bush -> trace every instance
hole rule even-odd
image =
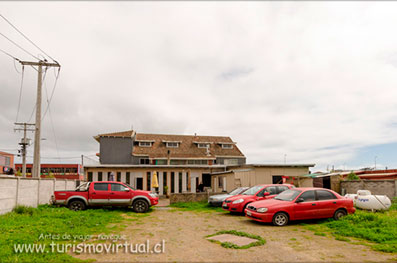
[[[352,172],[347,176],[347,180],[360,180],[359,176],[358,176],[353,172]]]
[[[35,210],[33,207],[30,207],[22,205],[19,205],[15,207],[12,211],[18,214],[22,214],[33,215],[33,214]]]

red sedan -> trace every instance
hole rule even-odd
[[[271,222],[277,226],[285,226],[289,221],[296,220],[300,220],[326,218],[333,218],[336,220],[348,214],[353,214],[355,211],[352,200],[341,196],[332,190],[320,188],[296,188],[294,189],[286,190],[272,199],[254,202],[247,206],[245,213],[248,218],[261,222]]]
[[[247,190],[242,194],[227,198],[222,204],[222,208],[231,212],[243,213],[247,205],[252,202],[272,198],[278,194],[295,186],[288,184],[267,184],[265,185],[257,185],[252,187]]]

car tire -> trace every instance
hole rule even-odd
[[[280,213],[277,213],[273,216],[273,220],[272,221],[273,225],[278,226],[284,226],[288,224],[289,219],[287,214],[283,212],[278,212]]]
[[[147,201],[142,199],[139,199],[134,201],[132,206],[134,211],[134,212],[139,213],[144,213],[148,211],[149,209],[149,205]]]
[[[336,220],[338,220],[343,217],[347,215],[347,212],[343,209],[339,209],[335,211],[333,218]]]
[[[71,210],[76,211],[80,211],[85,209],[86,207],[86,206],[83,201],[78,200],[74,200],[72,201],[68,204],[68,208]]]

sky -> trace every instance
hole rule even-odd
[[[397,168],[397,88],[397,35],[395,31],[397,2],[244,2],[47,2],[0,2],[0,12],[45,52],[61,64],[60,74],[49,109],[43,120],[41,150],[42,162],[79,163],[81,154],[94,159],[99,147],[93,136],[102,133],[134,129],[143,133],[188,134],[230,136],[247,158],[249,163],[315,163],[313,171],[331,169],[353,169],[365,167],[389,168]],[[25,67],[19,111],[18,104],[22,78],[20,65],[0,52],[0,150],[16,153],[22,133],[14,131],[14,122],[34,122],[32,115],[36,99],[37,73],[33,68]],[[46,55],[32,45],[0,18],[0,32],[40,59]],[[22,60],[33,61],[37,60],[0,35],[0,48]],[[43,113],[54,86],[57,71],[51,68],[47,71],[43,87]],[[32,157],[32,145],[27,152]]]

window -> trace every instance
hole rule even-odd
[[[140,141],[139,144],[140,147],[151,147],[152,146],[152,142],[150,142]]]
[[[140,160],[140,164],[150,164],[149,158],[141,158]]]
[[[224,162],[225,165],[237,165],[238,163],[238,159],[225,159]]]
[[[174,193],[175,191],[175,173],[173,172],[171,172],[171,193]]]
[[[166,185],[167,187],[167,172],[163,172],[163,190]]]
[[[10,166],[10,161],[11,163],[10,159],[12,158],[6,156],[5,159],[5,166]]]
[[[156,165],[167,165],[167,160],[163,160],[161,159],[162,160],[157,160],[155,161]]]
[[[172,165],[185,165],[186,164],[186,160],[171,160],[170,163]]]
[[[126,172],[126,184],[130,184],[130,172]]]
[[[319,190],[315,191],[317,192],[317,199],[320,200],[328,200],[337,199],[335,195],[332,193],[328,191],[324,190]]]
[[[277,194],[278,193],[280,193],[284,191],[290,189],[286,186],[277,186],[278,190]]]
[[[119,182],[121,182],[121,172],[117,172],[117,179],[115,179]]]
[[[208,160],[189,160],[186,162],[190,165],[208,165]]]
[[[106,183],[95,183],[94,186],[94,190],[101,191],[107,191],[108,189],[108,184]]]
[[[128,189],[128,188],[120,184],[116,184],[112,183],[111,186],[111,191],[124,191]]]
[[[225,177],[218,177],[218,188],[223,188],[223,178]]]
[[[93,181],[93,173],[92,172],[88,172],[88,180],[89,182]]]
[[[311,191],[307,191],[302,194],[301,194],[299,198],[303,198],[304,202],[309,201],[315,201],[315,195],[314,190],[309,190]]]
[[[147,172],[147,190],[150,191],[151,189],[151,172]]]
[[[222,149],[232,149],[233,147],[233,145],[231,144],[222,144]]]
[[[182,194],[182,172],[179,172],[179,178],[178,176],[179,180],[179,189],[178,189],[180,194],[181,192]]]
[[[98,172],[98,181],[103,181],[102,172]]]
[[[270,193],[270,195],[274,195],[278,193],[277,191],[277,187],[275,186],[270,186],[266,188],[265,191],[266,192]]]
[[[178,148],[179,147],[179,143],[177,142],[167,142],[166,145],[167,148]]]
[[[207,148],[208,147],[209,149],[209,144],[207,143],[198,143],[198,148]]]

